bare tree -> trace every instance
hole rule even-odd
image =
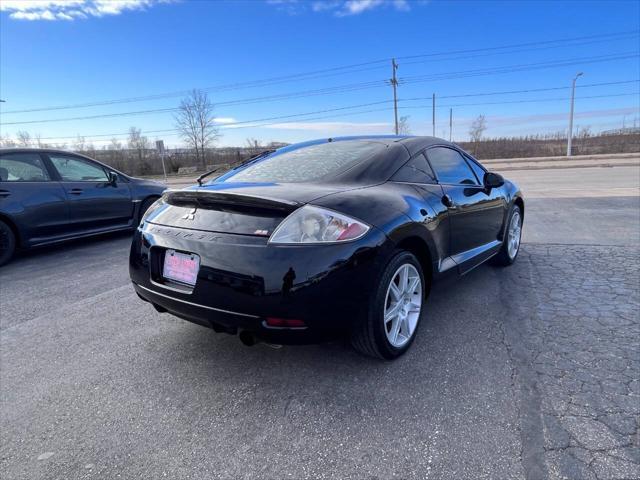
[[[17,142],[20,147],[29,147],[31,144],[31,137],[29,133],[25,131],[20,131],[18,132],[17,133]]]
[[[16,142],[8,135],[4,137],[0,136],[0,146],[8,148],[14,147],[16,146]]]
[[[125,159],[122,143],[116,138],[112,138],[109,144],[103,147],[106,152],[108,152],[109,158],[112,165],[116,166],[116,168],[121,167],[119,168],[125,169],[124,161]]]
[[[90,157],[95,157],[96,155],[96,149],[93,143],[91,142],[90,142],[86,145],[86,149],[85,150]]]
[[[410,116],[401,116],[399,120],[398,127],[398,134],[401,135],[410,135],[411,133],[410,125],[409,124],[409,120]]]
[[[254,138],[247,138],[245,141],[248,150],[250,155],[254,155],[258,153],[262,150],[264,149],[261,144],[260,141]]]
[[[480,114],[472,123],[469,132],[470,137],[472,142],[479,142],[481,139],[483,134],[487,128],[485,116]]]
[[[218,129],[215,124],[213,115],[214,107],[205,92],[194,89],[188,97],[183,99],[179,105],[178,112],[174,118],[178,129],[187,145],[195,150],[198,167],[205,168],[205,151],[219,138]]]
[[[138,161],[141,163],[144,159],[146,155],[146,151],[149,147],[148,138],[141,135],[141,130],[134,127],[130,127],[129,132],[128,147],[130,150],[134,150],[137,155]]]
[[[72,146],[73,150],[79,152],[84,152],[86,149],[86,141],[84,136],[82,136],[78,135]]]
[[[42,141],[41,137],[41,133],[36,133],[34,137],[35,137],[35,143],[38,148],[42,148],[46,147],[46,144],[43,144]]]
[[[123,148],[122,143],[116,138],[112,138],[109,145],[108,145],[107,149],[113,151],[121,151]]]
[[[591,127],[589,126],[585,126],[579,128],[576,136],[579,138],[587,138],[592,136]]]

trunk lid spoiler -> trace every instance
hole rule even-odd
[[[171,205],[185,207],[196,207],[204,209],[227,209],[232,210],[237,209],[245,211],[253,209],[275,211],[287,214],[302,206],[303,202],[285,199],[273,198],[262,195],[258,196],[236,191],[228,191],[197,189],[199,190],[169,190],[164,193],[164,197],[166,202]]]

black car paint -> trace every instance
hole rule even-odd
[[[322,245],[271,245],[267,237],[251,233],[246,226],[271,233],[288,212],[235,208],[231,202],[218,209],[200,208],[185,204],[166,206],[152,213],[135,233],[130,255],[130,275],[138,295],[158,308],[193,322],[231,333],[247,329],[264,340],[279,343],[305,343],[346,331],[364,313],[381,271],[398,247],[413,251],[421,262],[426,275],[434,279],[448,272],[463,274],[494,255],[500,248],[509,210],[516,201],[524,207],[521,192],[509,181],[497,188],[397,182],[389,180],[410,158],[435,146],[458,147],[442,140],[428,137],[365,138],[387,144],[386,154],[351,169],[329,184],[255,184],[211,183],[202,187],[191,187],[187,190],[205,198],[208,192],[225,192],[229,197],[268,198],[289,206],[289,211],[308,203],[340,212],[369,224],[372,228],[364,237],[350,242]],[[161,267],[165,249],[197,253],[202,259],[196,287],[178,286],[162,280]],[[302,319],[308,327],[291,329],[266,327],[265,317]],[[445,192],[455,203],[454,209],[445,205]]]
[[[47,170],[50,180],[44,181],[0,181],[0,218],[15,231],[19,247],[25,249],[86,236],[121,230],[134,229],[138,223],[141,205],[148,199],[160,197],[166,187],[160,183],[131,177],[89,157],[65,151],[42,149],[9,148],[0,150],[0,157],[4,155],[26,153],[39,155]],[[116,176],[116,183],[87,181],[64,181],[48,157],[54,154],[77,158],[101,167],[106,172],[114,172]]]

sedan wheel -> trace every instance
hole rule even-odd
[[[16,243],[16,239],[14,233],[8,225],[2,221],[0,221],[0,266],[6,264],[12,257],[15,250]]]
[[[412,337],[416,329],[422,306],[422,284],[420,275],[412,264],[407,263],[398,268],[392,278],[387,289],[384,312],[385,333],[390,344],[398,349],[404,346]]]

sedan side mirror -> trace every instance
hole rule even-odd
[[[504,178],[500,175],[496,173],[492,172],[486,172],[484,176],[483,182],[484,186],[488,189],[496,188],[500,187],[504,185]]]
[[[117,183],[117,181],[118,177],[116,173],[112,171],[109,171],[108,174],[108,184],[115,186]]]

